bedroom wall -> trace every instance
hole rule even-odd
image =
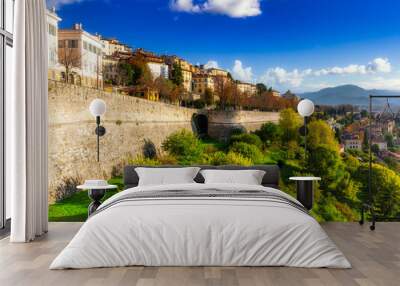
[[[53,81],[49,81],[49,198],[52,202],[66,190],[59,189],[63,184],[68,188],[68,179],[74,179],[79,181],[92,178],[109,178],[114,167],[122,164],[129,156],[133,157],[142,153],[145,140],[151,140],[159,151],[162,142],[168,135],[182,128],[192,130],[192,116],[200,111],[194,109],[186,108],[122,95]],[[240,127],[250,131],[259,128],[265,121],[276,121],[279,113],[255,112],[246,111],[234,112],[224,112],[210,111],[206,112],[209,122],[209,135],[218,138],[223,138],[229,133],[231,129]],[[94,133],[96,124],[88,109],[90,102],[96,98],[100,98],[107,102],[107,111],[101,122],[107,131],[100,144],[100,165],[96,160],[96,137]]]

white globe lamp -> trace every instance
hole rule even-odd
[[[314,104],[311,100],[307,99],[304,99],[300,101],[297,107],[298,112],[304,119],[304,141],[305,155],[307,159],[307,136],[308,132],[307,127],[307,117],[311,116],[314,112],[315,108]]]
[[[95,117],[101,116],[105,114],[106,110],[106,104],[103,100],[99,99],[94,99],[90,104],[89,109],[92,115]]]
[[[97,126],[95,130],[95,134],[97,135],[97,161],[99,162],[100,153],[99,146],[100,141],[100,137],[104,136],[106,132],[106,129],[102,126],[100,125],[101,121],[101,116],[105,114],[106,110],[106,102],[100,99],[94,99],[90,104],[89,109],[90,113],[96,118],[96,124]]]
[[[300,101],[297,107],[298,113],[303,117],[307,117],[311,116],[314,112],[315,109],[314,104],[311,100],[307,99],[305,99]]]

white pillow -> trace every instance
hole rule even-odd
[[[205,184],[216,183],[237,184],[258,185],[262,185],[262,180],[266,172],[261,170],[209,170],[203,170],[199,173],[201,173],[205,180]]]
[[[138,167],[134,169],[138,175],[139,179],[138,186],[155,185],[180,184],[191,183],[195,183],[194,179],[199,172],[200,168],[196,167],[176,168],[154,168]]]

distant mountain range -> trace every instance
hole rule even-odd
[[[298,95],[302,98],[307,98],[313,101],[317,104],[324,105],[333,105],[348,104],[362,106],[368,106],[368,96],[372,94],[373,95],[395,95],[400,94],[400,91],[379,90],[375,89],[367,90],[355,85],[343,85],[339,86],[330,88],[325,88],[315,92],[309,92]],[[400,99],[395,103],[394,101],[393,104],[398,105],[400,104]]]

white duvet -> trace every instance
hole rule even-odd
[[[260,199],[232,198],[159,198],[136,201],[125,201],[111,206],[88,219],[68,245],[51,264],[50,269],[108,267],[141,265],[148,266],[277,266],[351,268],[351,265],[321,227],[312,217],[290,205]],[[100,209],[124,195],[134,192],[173,190],[202,190],[209,188],[232,190],[265,190],[286,196],[294,201],[291,197],[278,190],[255,185],[209,184],[174,185],[138,187],[123,191],[104,202]]]

